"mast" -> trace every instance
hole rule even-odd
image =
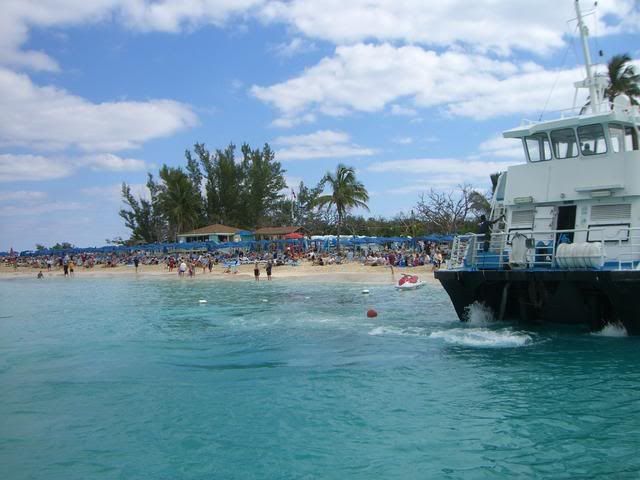
[[[585,62],[590,99],[591,112],[595,114],[599,112],[600,99],[595,85],[594,78],[592,73],[590,52],[588,42],[588,27],[584,24],[581,13],[579,2],[579,0],[575,0],[575,7],[581,39],[582,46]]]

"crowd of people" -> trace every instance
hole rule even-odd
[[[228,249],[211,252],[180,252],[161,254],[145,251],[95,254],[87,253],[29,256],[11,256],[2,258],[2,262],[15,268],[24,267],[50,272],[54,270],[61,271],[66,276],[74,276],[77,270],[100,268],[111,268],[119,266],[133,266],[137,272],[140,266],[153,265],[162,265],[171,273],[176,272],[178,276],[195,276],[200,270],[203,274],[212,271],[215,266],[222,265],[225,273],[237,273],[237,267],[246,264],[254,264],[254,278],[259,279],[260,269],[264,268],[269,280],[273,268],[284,265],[296,266],[305,261],[318,266],[355,262],[370,266],[415,267],[432,265],[435,270],[441,266],[448,253],[448,246],[420,242],[413,248],[385,246],[369,246],[365,248],[358,247],[344,251],[339,256],[335,252],[319,250],[316,246],[305,251],[296,246],[288,246],[283,249],[272,248],[261,251],[249,251],[241,249]]]

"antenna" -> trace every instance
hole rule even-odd
[[[588,42],[588,29],[583,21],[579,3],[579,0],[575,0],[575,7],[581,38],[587,76],[587,81],[590,94],[590,105],[592,113],[598,113],[599,109],[600,99],[594,81],[594,79],[591,68],[591,60]]]

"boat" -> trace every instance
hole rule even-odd
[[[575,83],[574,87],[589,89],[589,102],[584,106],[575,108],[556,119],[524,123],[519,127],[503,132],[505,138],[521,139],[526,163],[511,166],[499,176],[493,197],[489,219],[494,224],[487,235],[468,234],[455,237],[446,269],[439,270],[434,274],[447,292],[460,319],[465,321],[470,305],[479,302],[492,310],[496,319],[512,319],[530,322],[581,324],[598,331],[608,324],[623,324],[629,335],[640,335],[640,158],[639,137],[640,112],[623,93],[610,102],[604,95],[608,82],[604,76],[594,74],[580,4],[575,0],[575,7],[585,61],[586,79]]]
[[[396,283],[395,288],[399,290],[414,290],[426,285],[426,282],[421,281],[418,276],[406,274],[402,274],[402,275],[398,282]]]

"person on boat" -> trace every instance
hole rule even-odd
[[[492,221],[486,219],[486,217],[483,213],[480,217],[480,222],[478,228],[478,234],[483,235],[484,240],[483,249],[484,252],[488,252],[490,244],[491,234],[491,227],[500,220],[504,218],[504,215]]]

